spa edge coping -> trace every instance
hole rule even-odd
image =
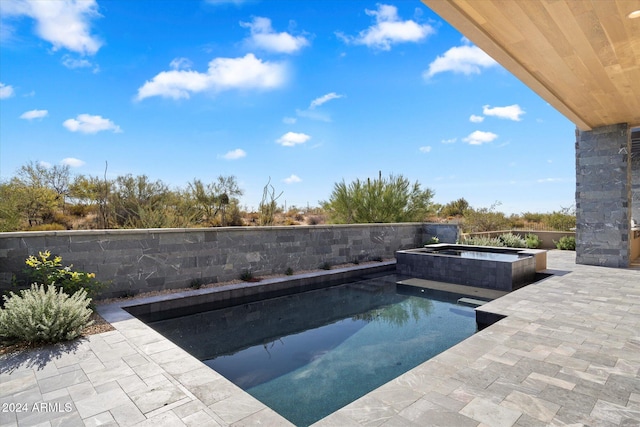
[[[477,250],[488,251],[497,250],[523,254],[529,254],[535,257],[536,273],[547,269],[547,249],[541,249],[519,248],[486,246],[442,243],[441,243],[431,244],[422,247],[402,250],[398,250],[397,253],[413,253],[421,251],[425,249],[434,249],[450,247],[458,247],[467,248],[470,250]],[[438,256],[450,257],[453,255],[439,254],[430,254]]]

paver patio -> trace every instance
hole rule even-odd
[[[318,422],[316,426],[544,426],[548,425],[603,426],[640,426],[640,270],[575,265],[573,252],[550,251],[547,264],[557,275],[483,305],[482,310],[505,315],[504,319]],[[0,358],[1,426],[182,426],[201,426],[290,425],[286,420],[114,304],[99,307],[100,312],[117,330],[69,343]]]

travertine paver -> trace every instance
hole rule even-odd
[[[640,271],[575,265],[573,252],[552,251],[548,255],[548,265],[557,275],[484,305],[480,309],[508,317],[318,422],[317,426],[528,426],[562,425],[591,426],[640,426]],[[0,426],[60,425],[65,426],[201,426],[290,425],[287,421],[117,306],[100,306],[103,316],[113,323],[116,330],[69,343],[0,358]]]

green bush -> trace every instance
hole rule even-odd
[[[530,249],[536,249],[536,248],[540,247],[541,243],[538,236],[534,234],[527,234],[525,237],[526,247]]]
[[[466,232],[480,232],[504,230],[510,228],[510,220],[506,217],[504,213],[497,211],[496,208],[501,203],[497,202],[488,208],[480,208],[476,209],[472,208],[467,209],[464,214],[463,230]]]
[[[12,292],[8,296],[4,296],[4,308],[0,310],[0,337],[4,339],[13,339],[26,342],[56,342],[74,339],[81,334],[82,329],[90,324],[89,319],[92,313],[88,306],[91,300],[87,296],[86,292],[83,288],[71,296],[51,285],[41,285],[33,284],[30,289],[20,291],[19,295]]]
[[[570,231],[576,227],[576,219],[575,210],[572,208],[561,208],[561,211],[555,211],[550,214],[545,215],[543,222],[550,228],[554,230],[561,231]]]
[[[557,242],[554,240],[557,249],[564,250],[575,250],[576,244],[575,237],[571,236],[562,236]]]
[[[504,244],[501,246],[517,248],[522,248],[526,247],[526,243],[525,239],[521,238],[520,236],[510,233],[506,233],[499,236],[498,239]]]
[[[426,246],[427,245],[434,244],[438,244],[439,242],[439,238],[434,236],[435,237],[432,237],[427,241],[423,244]]]
[[[470,236],[463,239],[460,243],[465,245],[488,246],[494,246],[499,247],[504,246],[503,242],[498,238],[493,238],[486,236]]]
[[[67,230],[67,227],[65,225],[57,223],[47,223],[49,224],[44,224],[34,225],[27,230],[32,231],[56,231]]]
[[[62,259],[59,255],[52,258],[49,250],[44,252],[39,252],[38,257],[34,256],[29,256],[25,262],[29,268],[25,269],[24,272],[27,277],[29,283],[39,283],[45,285],[54,285],[62,289],[67,295],[71,296],[81,289],[85,290],[89,298],[93,298],[107,285],[96,280],[94,273],[79,272],[72,270],[73,265],[62,267]]]
[[[240,280],[248,282],[256,282],[260,281],[260,279],[254,276],[250,269],[245,269],[240,275]]]

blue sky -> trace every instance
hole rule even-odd
[[[549,212],[573,205],[575,192],[574,125],[419,1],[257,0],[115,0],[51,1],[1,0],[0,9],[0,176],[6,180],[28,161],[70,165],[73,174],[102,176],[108,161],[108,177],[143,174],[180,188],[196,177],[208,183],[220,175],[235,175],[243,191],[241,206],[257,208],[269,177],[277,192],[284,191],[278,202],[303,207],[327,200],[336,182],[398,173],[435,191],[434,202],[445,203],[464,197],[473,207],[488,207],[498,200],[505,213]]]

